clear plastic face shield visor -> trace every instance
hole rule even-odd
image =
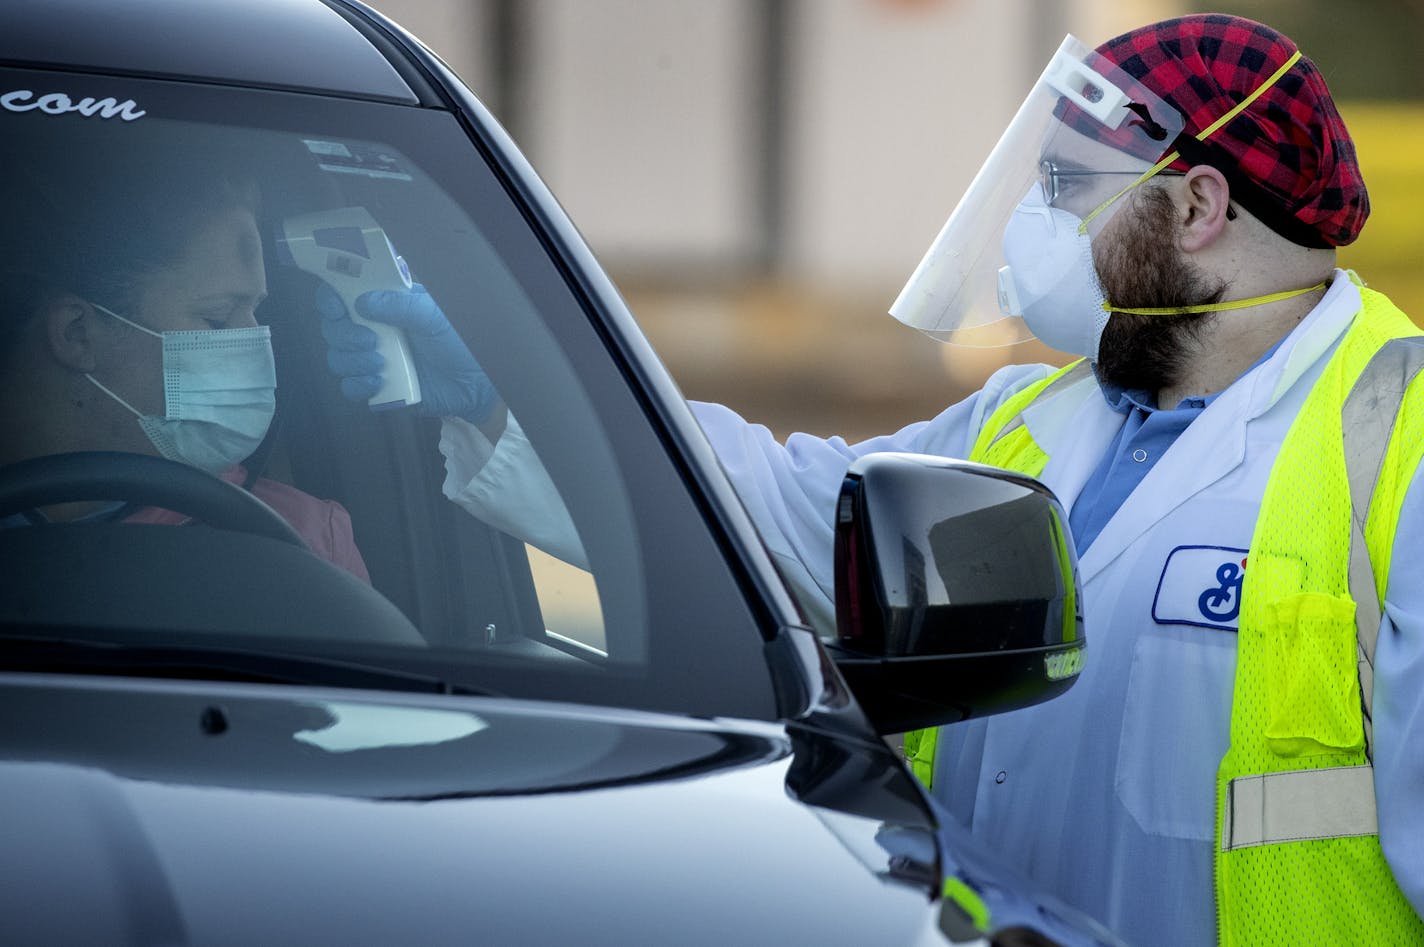
[[[1182,116],[1137,81],[1070,35],[1064,40],[889,311],[896,319],[945,342],[981,347],[1013,344],[1036,337],[1021,316],[1023,307],[1011,269],[1006,258],[1005,232],[1015,213],[1042,214],[1048,228],[1076,228],[1080,253],[1125,202],[1122,198],[1149,175],[1183,129]]]

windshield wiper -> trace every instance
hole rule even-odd
[[[270,683],[483,696],[485,692],[428,675],[383,666],[308,654],[230,646],[146,645],[85,639],[6,635],[0,637],[0,670],[76,674],[94,674],[156,678]]]

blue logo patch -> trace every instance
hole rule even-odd
[[[1152,616],[1159,624],[1181,624],[1233,631],[1237,631],[1242,589],[1247,567],[1248,550],[1229,547],[1203,546],[1179,546],[1170,552],[1164,565],[1152,609]]]

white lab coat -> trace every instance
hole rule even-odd
[[[936,796],[982,840],[1059,896],[1094,915],[1134,944],[1210,944],[1215,938],[1212,862],[1215,772],[1227,747],[1235,661],[1234,621],[1201,621],[1196,598],[1214,583],[1217,561],[1245,554],[1275,453],[1313,383],[1361,304],[1357,287],[1339,272],[1323,300],[1270,357],[1217,397],[1167,451],[1080,558],[1089,660],[1071,691],[1041,706],[942,729],[934,782]],[[887,449],[966,458],[984,421],[1005,398],[1049,373],[1047,366],[1013,366],[997,372],[980,392],[929,421],[859,444],[794,434],[783,447],[764,429],[717,405],[692,405],[729,476],[806,610],[829,629],[832,619],[832,528],[835,499],[846,468],[856,456]],[[1424,907],[1424,476],[1416,475],[1397,540],[1376,661],[1375,724],[1377,793],[1383,844],[1395,875],[1418,911]],[[1069,509],[1124,422],[1091,382],[1025,412],[1025,424],[1051,458],[1041,477]],[[446,494],[479,516],[519,528],[517,509],[550,509],[527,481],[515,484],[495,469],[520,470],[527,447],[516,425],[498,445],[469,444],[468,432],[441,441],[453,471]],[[553,549],[577,562],[577,541]],[[561,528],[546,522],[536,530],[546,541]]]

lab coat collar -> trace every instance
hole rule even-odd
[[[1024,412],[1024,423],[1035,443],[1039,444],[1050,458],[1039,478],[1053,490],[1065,509],[1071,509],[1088,478],[1126,420],[1126,413],[1115,410],[1103,396],[1099,385],[1094,378],[1087,378],[1056,397],[1031,404]]]
[[[1337,270],[1326,295],[1273,353],[1213,399],[1109,520],[1080,562],[1082,581],[1088,582],[1117,558],[1130,544],[1181,505],[1234,470],[1245,458],[1247,425],[1275,405],[1336,344],[1361,307],[1360,291],[1351,273]],[[1091,397],[1053,399],[1040,410],[1034,405],[1023,416],[1032,436],[1051,456],[1042,476],[1069,509],[1124,422],[1125,415],[1113,410],[1095,382],[1081,386]],[[1183,455],[1193,457],[1191,465],[1173,462]]]
[[[1253,418],[1277,403],[1291,387],[1337,343],[1362,307],[1361,284],[1355,272],[1337,269],[1325,295],[1317,305],[1287,337],[1274,357],[1265,365],[1257,386],[1261,393],[1253,401]]]

